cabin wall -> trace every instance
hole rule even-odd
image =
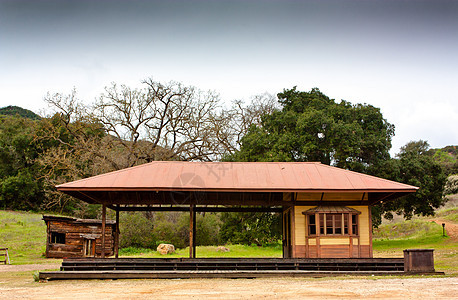
[[[51,258],[78,257],[84,257],[84,240],[86,239],[95,240],[95,256],[101,256],[102,242],[102,231],[101,224],[89,224],[69,222],[59,220],[57,221],[52,220],[47,222],[47,238],[46,257]],[[108,224],[105,231],[105,256],[111,256],[114,252],[114,226]],[[62,233],[65,234],[65,244],[55,243],[51,243],[51,238],[52,232]]]
[[[293,257],[301,258],[304,257],[314,258],[318,257],[325,258],[345,258],[354,257],[367,258],[372,257],[371,228],[370,214],[368,205],[346,206],[354,209],[362,213],[358,217],[358,223],[359,237],[351,236],[334,237],[324,236],[309,238],[307,236],[307,227],[306,216],[302,213],[317,206],[315,205],[311,206],[294,206],[294,227],[292,230],[294,236],[293,251]],[[326,199],[333,202],[333,206],[338,201],[367,201],[367,194],[359,193],[330,193],[322,195],[319,193],[299,193],[295,196],[297,201],[323,201],[322,206],[326,206]]]

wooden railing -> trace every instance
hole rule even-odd
[[[10,261],[8,252],[8,248],[0,248],[0,256],[0,263],[9,264],[10,264]],[[5,258],[1,258],[1,257],[3,257]]]

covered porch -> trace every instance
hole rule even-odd
[[[189,258],[196,258],[196,212],[263,212],[282,213],[283,236],[282,241],[284,258],[321,257],[310,253],[311,245],[312,237],[333,243],[344,238],[357,241],[356,249],[361,248],[361,241],[365,242],[365,255],[359,249],[355,255],[351,254],[347,257],[371,257],[371,224],[370,207],[381,201],[388,201],[417,190],[415,187],[337,168],[317,163],[235,163],[159,162],[146,164],[56,186],[58,190],[89,203],[102,205],[102,227],[106,226],[106,208],[116,211],[115,249],[114,253],[117,259],[119,251],[119,212],[124,211],[178,211],[189,212],[190,217],[189,232]],[[318,208],[355,210],[353,206],[365,212],[356,214],[356,224],[348,229],[348,220],[342,215],[343,221],[329,223],[330,218],[336,218],[335,213],[317,213],[313,221],[318,223],[311,226],[310,222],[311,218],[304,215],[305,210]],[[359,232],[352,232],[356,225],[360,228]],[[332,226],[337,228],[332,232],[328,231]],[[314,253],[321,253],[318,246]],[[102,259],[106,256],[102,248]],[[341,254],[335,258],[343,258]]]
[[[102,227],[106,226],[107,208],[115,211],[116,220],[114,256],[118,260],[119,252],[119,214],[123,211],[180,211],[189,213],[189,260],[196,259],[196,213],[203,212],[264,212],[281,213],[283,230],[282,241],[284,265],[289,262],[294,264],[287,271],[300,271],[305,262],[300,259],[317,259],[323,263],[332,263],[334,259],[372,259],[372,225],[370,210],[371,206],[382,201],[389,201],[416,191],[415,187],[359,173],[349,171],[317,163],[292,163],[274,162],[270,163],[178,162],[154,162],[56,186],[58,190],[89,203],[102,205]],[[106,258],[106,253],[102,248],[101,259]],[[212,264],[203,259],[203,264],[208,266]],[[274,261],[275,267],[268,268],[278,268],[279,261]],[[105,236],[102,236],[102,246],[106,243]],[[355,271],[362,271],[356,267]],[[377,265],[375,260],[372,265]]]

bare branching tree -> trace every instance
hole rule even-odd
[[[227,124],[225,124],[225,130],[226,138],[220,141],[222,144],[226,146],[226,153],[229,154],[233,153],[239,149],[241,145],[241,140],[247,133],[251,126],[261,126],[262,120],[262,116],[266,114],[270,114],[279,108],[278,100],[276,96],[266,93],[252,97],[251,101],[247,104],[239,100],[234,101],[232,109],[226,114],[230,117],[226,117]]]
[[[44,98],[52,109],[52,114],[44,119],[41,131],[36,137],[46,143],[55,144],[39,158],[44,170],[45,181],[48,187],[48,205],[60,207],[70,200],[55,192],[54,186],[61,183],[158,160],[207,161],[219,160],[239,149],[241,140],[251,125],[260,125],[262,115],[276,109],[276,97],[266,94],[254,97],[250,104],[246,105],[237,100],[230,109],[223,108],[218,95],[212,92],[205,92],[175,82],[161,83],[150,78],[143,81],[141,89],[113,83],[90,105],[78,100],[75,88],[70,94],[49,94]]]
[[[91,105],[86,106],[76,99],[76,91],[66,96],[60,94],[48,95],[45,99],[61,117],[62,124],[72,137],[71,141],[62,140],[57,133],[50,136],[63,145],[78,151],[84,151],[89,154],[95,159],[100,159],[104,161],[114,170],[156,160],[196,160],[207,161],[219,159],[226,149],[218,144],[227,137],[223,132],[226,128],[222,125],[227,117],[220,106],[219,96],[211,92],[204,93],[192,87],[188,87],[172,82],[164,84],[148,79],[143,81],[144,87],[140,89],[133,89],[124,85],[119,86],[114,83],[105,89],[104,93]],[[95,130],[102,129],[105,134],[101,136],[93,132],[89,135],[87,129],[88,125]]]

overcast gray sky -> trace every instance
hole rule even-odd
[[[46,106],[43,99],[47,92],[69,92],[75,86],[81,98],[91,102],[112,81],[138,87],[142,79],[150,77],[160,81],[174,80],[206,90],[215,90],[227,102],[267,92],[274,94],[295,86],[304,91],[317,87],[328,96],[337,100],[344,99],[354,103],[367,103],[381,108],[385,118],[396,126],[392,153],[397,153],[400,147],[411,140],[426,139],[434,148],[458,144],[458,1],[447,0],[415,1],[411,0],[265,1],[79,1],[0,0],[0,106],[17,105],[37,112]]]

